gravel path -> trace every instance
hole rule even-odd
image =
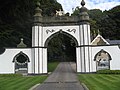
[[[83,90],[85,89],[81,86],[83,85],[80,85],[79,80],[78,82],[77,76],[74,70],[74,67],[72,66],[75,66],[74,63],[66,62],[61,62],[56,69],[44,82],[44,83],[35,88],[34,90]]]

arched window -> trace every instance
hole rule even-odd
[[[103,50],[101,50],[95,55],[94,60],[95,62],[96,60],[96,66],[97,70],[110,69],[110,60],[112,60],[112,59],[109,53],[107,52],[102,49]]]
[[[29,57],[21,51],[21,52],[16,55],[13,60],[13,61],[15,64],[15,73],[28,73],[28,62],[30,62],[29,59]]]

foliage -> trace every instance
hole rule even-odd
[[[120,74],[120,70],[98,70],[97,73],[100,74]]]
[[[120,87],[119,82],[120,84],[120,78],[119,80],[120,76],[120,75],[113,75],[109,74],[111,75],[107,74],[80,74],[78,77],[81,83],[84,83],[89,89],[90,90],[119,90]]]
[[[27,90],[36,84],[41,83],[48,77],[46,76],[31,76],[29,77],[25,76],[27,77],[23,76],[25,77],[21,76],[12,74],[10,75],[3,75],[1,76],[0,74],[0,90]]]
[[[59,62],[48,62],[48,72],[53,72],[56,68],[58,66]]]
[[[98,9],[96,9],[88,10],[88,13],[90,17],[91,31],[92,40],[98,33],[98,28],[100,32],[101,32],[102,36],[106,38],[107,39],[120,39],[120,5],[119,5],[115,7],[110,10],[106,11],[102,11]],[[79,11],[81,9],[78,7],[76,7],[75,12],[74,10],[73,15],[79,15]]]
[[[40,1],[41,3],[41,7],[43,11],[42,15],[43,13],[43,16],[54,16],[56,12],[56,10],[62,9],[61,3],[60,5],[56,0],[42,0]]]
[[[49,41],[48,46],[48,61],[54,61],[52,60],[56,61],[54,60],[61,61],[74,61],[75,59],[75,42],[70,40],[73,40],[69,37],[63,34],[60,33],[56,35]],[[73,53],[74,51],[74,55]]]
[[[119,8],[120,10],[120,5],[118,6],[117,6],[110,10],[106,12],[103,13],[107,13],[107,16],[101,20],[100,24],[99,24],[101,28],[101,30],[103,33],[103,34],[106,38],[113,39],[120,39],[120,18],[119,13],[120,15],[120,11]]]
[[[31,47],[31,39],[32,33],[31,29],[32,27],[32,23],[34,12],[36,1],[40,1],[38,0],[22,0],[24,1],[18,0],[11,0],[13,1],[7,0],[1,0],[0,7],[0,44],[1,42],[0,47],[16,47],[19,42],[21,37],[24,38],[25,42],[25,45],[26,43],[28,47]],[[54,15],[56,10],[61,9],[62,9],[62,6],[55,0],[40,0],[41,6],[43,12],[43,16],[49,16]]]
[[[100,9],[91,9],[93,10],[88,10],[88,15],[89,13],[90,18],[96,21],[101,21],[99,20],[106,16],[105,12],[104,14]]]
[[[0,77],[22,77],[22,74],[0,74]]]
[[[13,1],[7,0],[1,0],[0,7],[0,47],[16,47],[19,42],[20,42],[20,38],[24,38],[25,41],[24,42],[28,45],[26,46],[31,47],[32,43],[31,45],[32,29],[31,31],[33,17],[34,13],[35,5],[36,1],[40,1],[38,0],[23,0],[25,1],[17,0],[11,0]],[[120,39],[120,5],[115,7],[110,10],[106,11],[102,11],[98,9],[89,10],[88,13],[90,16],[91,31],[91,35],[92,39],[95,38],[98,33],[98,28],[105,39]],[[61,60],[63,58],[59,56],[64,56],[67,58],[72,60],[75,59],[75,55],[72,55],[72,52],[75,52],[75,48],[72,46],[71,45],[71,38],[70,38],[63,36],[63,40],[60,36],[56,36],[54,39],[50,40],[49,44],[48,49],[49,60],[54,60],[57,58],[55,57],[60,57]],[[42,15],[45,16],[54,16],[56,11],[57,10],[62,9],[62,6],[56,1],[58,0],[40,0],[41,5],[40,6],[41,10],[42,8]],[[80,9],[81,8],[77,7],[76,8],[72,15],[79,15],[79,11]],[[63,50],[63,44],[66,48],[67,46],[67,49]],[[68,13],[65,15],[67,16],[70,14]],[[58,61],[58,58],[57,59]]]
[[[77,6],[74,11],[73,10],[72,16],[76,16],[79,15],[80,11],[80,8]]]

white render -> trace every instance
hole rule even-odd
[[[120,55],[120,47],[119,49],[118,45],[109,45],[105,46],[103,45],[101,46],[91,45],[90,34],[90,28],[89,24],[82,24],[82,25],[64,26],[44,26],[46,27],[38,26],[33,26],[32,29],[32,48],[6,48],[5,52],[4,53],[0,55],[0,74],[13,73],[15,73],[15,63],[13,62],[13,58],[21,51],[29,57],[30,62],[28,62],[28,73],[33,74],[43,74],[48,73],[47,70],[47,48],[45,45],[47,41],[49,41],[48,37],[49,38],[55,34],[60,32],[61,31],[68,34],[69,37],[69,35],[72,36],[77,41],[78,45],[76,48],[76,60],[77,72],[84,73],[96,72],[97,70],[96,71],[97,64],[96,66],[96,61],[94,61],[94,58],[97,53],[102,49],[109,53],[112,59],[111,61],[110,59],[110,70],[120,70],[120,64],[119,66],[120,60],[119,61]],[[97,38],[96,36],[95,40]],[[69,29],[70,31],[67,30]],[[53,36],[52,38],[54,38]],[[94,39],[93,41],[95,41]]]
[[[120,70],[120,48],[116,45],[114,46],[101,46],[97,47],[96,45],[96,47],[92,47],[91,56],[92,61],[94,61],[92,63],[93,69],[92,67],[93,72],[96,72],[96,61],[93,60],[95,55],[97,53],[102,49],[103,49],[108,52],[111,56],[112,60],[110,60],[110,70]]]
[[[76,40],[78,44],[77,46],[86,45],[90,45],[90,25],[88,24],[83,24],[81,25],[65,26],[42,26],[44,27],[38,26],[33,26],[32,32],[33,36],[32,40],[33,44],[32,42],[32,47],[34,47],[34,52],[31,52],[34,54],[35,58],[34,57],[35,65],[34,69],[35,71],[33,72],[37,74],[42,73],[47,73],[47,49],[45,44],[46,44],[47,41],[48,43],[49,38],[53,36],[55,34],[56,34],[60,32],[65,33],[71,36],[76,39]],[[76,60],[77,72],[88,72],[92,71],[90,65],[88,63],[90,59],[88,59],[90,56],[90,48],[88,47],[89,48],[81,47],[76,47]],[[85,64],[86,62],[86,66]]]
[[[39,8],[40,6],[39,2],[36,6],[35,12],[32,29],[32,47],[30,48],[26,48],[26,46],[23,42],[23,38],[19,45],[16,46],[20,48],[7,48],[4,50],[6,51],[1,54],[0,55],[0,74],[19,73],[39,74],[44,74],[48,73],[47,66],[48,62],[47,57],[47,49],[48,43],[53,37],[59,33],[61,33],[68,36],[69,37],[75,42],[76,46],[76,72],[81,73],[88,73],[95,72],[99,69],[96,68],[101,65],[101,67],[105,66],[105,65],[111,70],[120,70],[120,64],[119,66],[120,60],[120,47],[117,46],[119,45],[111,45],[100,35],[98,35],[92,42],[91,40],[90,31],[89,16],[87,12],[87,10],[84,6],[85,4],[84,0],[82,0],[81,4],[82,6],[80,10],[81,10],[78,16],[63,16],[43,17],[42,14],[42,10]],[[101,52],[105,54],[109,58],[107,64],[103,62],[107,60],[103,59],[102,60],[102,64],[100,63],[101,59],[101,57],[97,62],[96,57],[97,55],[102,57]]]
[[[6,48],[5,52],[4,53],[0,55],[0,74],[13,73],[15,73],[15,64],[13,62],[13,58],[21,51],[27,55],[29,57],[30,61],[32,61],[31,58],[31,49],[30,48],[26,49],[28,48],[24,49],[17,48],[13,48],[9,49],[11,48]],[[31,69],[32,65],[31,64],[33,63],[29,62],[28,65],[28,73],[32,73],[32,67]]]
[[[42,10],[38,7],[41,7],[37,4],[36,6],[34,18],[34,24],[32,28],[32,48],[27,49],[26,47],[22,48],[6,49],[6,51],[2,54],[0,56],[0,73],[16,73],[16,72],[21,73],[22,72],[23,74],[23,71],[28,73],[35,74],[43,74],[48,73],[47,68],[47,46],[50,39],[54,38],[55,35],[59,33],[65,34],[66,35],[71,38],[75,42],[76,46],[76,64],[77,72],[84,73],[94,72],[96,71],[95,68],[97,66],[93,66],[96,64],[94,60],[92,60],[94,56],[95,52],[97,53],[96,49],[91,48],[90,45],[91,41],[90,38],[90,34],[89,15],[87,14],[87,10],[88,9],[84,8],[85,2],[82,0],[81,5],[82,5],[81,10],[79,16],[75,17],[68,17],[64,16],[54,17],[42,17],[42,13],[41,15]],[[22,42],[17,46],[24,46],[24,43]],[[112,63],[111,62],[111,67],[115,69],[116,66],[113,67]],[[25,69],[27,70],[20,70],[20,72],[19,71],[19,69]],[[113,62],[113,64],[115,63],[117,62]],[[24,63],[23,61],[24,58]],[[18,61],[20,60],[21,62]],[[120,67],[116,67],[119,68],[120,68]]]

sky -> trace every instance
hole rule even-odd
[[[86,4],[85,7],[89,9],[99,9],[103,11],[106,10],[108,10],[118,5],[120,5],[120,0],[84,0]],[[75,7],[79,6],[80,7],[82,6],[80,4],[82,0],[57,0],[62,6],[65,13],[70,12],[68,13],[72,13],[74,7],[75,10]]]

